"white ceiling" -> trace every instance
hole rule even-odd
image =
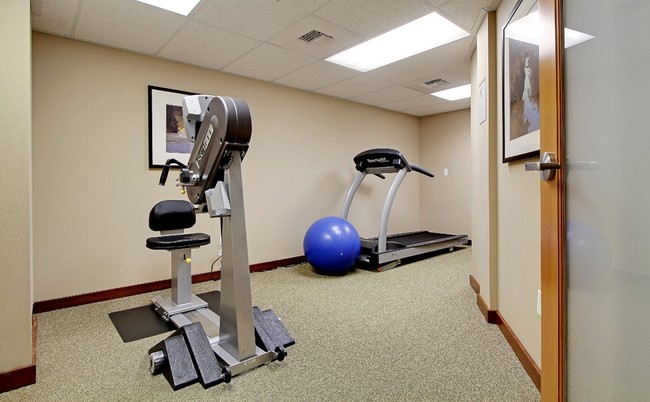
[[[201,0],[195,9],[186,17],[132,0],[31,0],[33,30],[152,56],[344,99],[417,116],[424,116],[469,108],[469,99],[452,102],[431,96],[430,92],[469,83],[471,56],[475,48],[475,36],[486,10],[495,10],[500,0]],[[438,12],[470,33],[469,37],[380,68],[363,73],[324,61],[327,56],[434,11]],[[297,39],[313,29],[333,37],[324,41],[315,40],[310,43]],[[441,78],[445,83],[430,87],[422,83]]]

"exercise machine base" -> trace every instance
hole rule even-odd
[[[220,346],[219,335],[209,336],[218,332],[219,316],[207,308],[177,314],[168,318],[179,328],[168,337],[149,349],[150,370],[153,375],[162,373],[174,390],[199,382],[206,388],[222,383],[229,383],[234,376],[276,360],[281,361],[287,356],[286,348],[296,343],[272,309],[263,311],[255,305],[253,311],[256,344],[254,354],[245,358],[237,358]]]

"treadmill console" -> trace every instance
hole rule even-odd
[[[355,163],[356,170],[360,172],[364,172],[372,174],[385,173],[394,173],[406,167],[408,171],[412,171],[410,165],[399,151],[393,149],[383,148],[379,148],[375,149],[371,149],[357,154],[353,159]]]

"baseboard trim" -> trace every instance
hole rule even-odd
[[[115,299],[145,293],[167,289],[171,287],[171,279],[164,280],[106,290],[49,300],[35,302],[33,308],[33,313],[36,314],[76,306]],[[290,265],[301,263],[306,261],[305,256],[299,256],[250,265],[250,272],[260,272]],[[192,276],[192,283],[198,283],[213,280],[218,280],[222,277],[220,271],[197,274]]]
[[[32,365],[36,365],[37,359],[36,361],[37,355],[37,344],[38,322],[38,318],[37,316],[33,314],[32,317]]]
[[[494,323],[496,324],[507,341],[525,370],[540,393],[541,391],[541,371],[518,338],[498,311],[495,312],[498,317],[498,323]]]
[[[469,281],[470,285],[475,292],[476,294],[480,294],[480,284],[472,274],[470,274],[469,277]]]
[[[497,325],[506,340],[536,387],[541,393],[541,371],[540,369],[512,330],[498,310],[490,310],[480,294],[480,285],[470,273],[470,285],[476,294],[477,300],[477,305],[480,311],[488,323]]]
[[[37,316],[33,315],[32,318],[32,364],[28,366],[2,373],[0,373],[0,393],[3,393],[34,384],[36,381],[36,362]]]
[[[0,393],[3,393],[34,384],[36,381],[36,365],[33,364],[28,366],[0,374]]]

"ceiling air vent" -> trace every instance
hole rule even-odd
[[[448,82],[440,78],[436,78],[436,79],[429,80],[422,83],[420,85],[425,87],[428,89],[432,89],[437,88],[443,85],[448,84]]]
[[[317,30],[312,30],[297,38],[304,42],[308,43],[312,45],[322,45],[328,42],[333,39],[333,37]]]

